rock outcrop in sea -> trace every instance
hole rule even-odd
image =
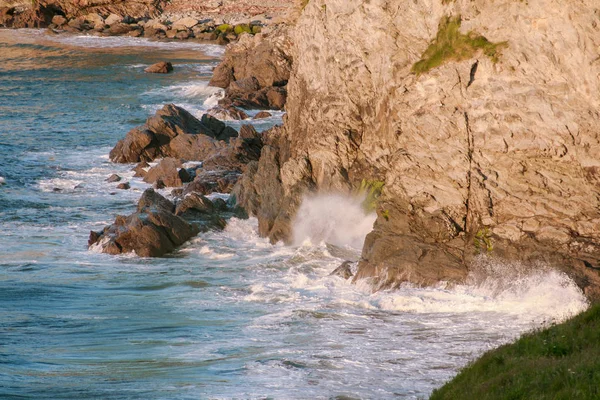
[[[376,288],[396,287],[404,282],[428,285],[443,281],[460,281],[466,277],[471,260],[479,254],[554,266],[568,273],[590,297],[600,297],[600,64],[600,12],[594,0],[571,1],[537,0],[527,2],[471,0],[420,2],[401,1],[313,0],[307,4],[295,27],[290,30],[292,71],[288,82],[285,125],[264,135],[260,161],[250,163],[234,191],[240,204],[259,219],[260,232],[274,241],[289,240],[293,216],[306,192],[352,192],[361,186],[381,190],[375,206],[378,217],[371,233],[367,236],[355,279],[370,279]],[[221,71],[228,72],[228,60],[235,56],[231,48]],[[227,82],[227,73],[214,76]]]

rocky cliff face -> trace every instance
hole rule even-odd
[[[364,246],[357,279],[370,278],[379,287],[393,287],[405,281],[428,285],[441,280],[460,280],[466,276],[471,259],[479,252],[529,262],[542,261],[566,270],[592,298],[600,295],[600,6],[596,1],[531,0],[527,2],[508,0],[434,0],[420,3],[400,0],[310,0],[293,31],[293,70],[288,85],[287,120],[277,137],[268,139],[260,161],[248,171],[237,191],[240,201],[260,218],[261,232],[275,239],[287,238],[291,219],[305,191],[349,192],[362,181],[383,181],[385,185],[377,207],[378,219]]]

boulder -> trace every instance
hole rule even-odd
[[[239,137],[243,139],[256,139],[260,140],[261,136],[260,135],[256,130],[253,125],[247,124],[241,126],[239,133]]]
[[[196,176],[192,182],[185,186],[183,194],[194,193],[205,195],[217,192],[218,193],[230,193],[242,174],[238,171],[236,171],[221,169],[217,169],[215,170],[201,170],[197,171]]]
[[[250,117],[242,110],[232,106],[226,107],[221,106],[217,106],[208,110],[207,113],[212,116],[221,120],[244,120]]]
[[[147,120],[144,125],[130,130],[124,139],[120,140],[110,153],[110,158],[113,162],[126,163],[145,161],[150,161],[160,157],[171,157],[201,161],[210,153],[227,144],[218,142],[222,140],[226,141],[238,135],[236,131],[215,118],[205,115],[199,120],[185,110],[169,103]]]
[[[354,275],[351,268],[353,263],[350,261],[344,261],[342,264],[329,274],[331,276],[338,276],[346,280],[350,278]]]
[[[173,213],[174,205],[166,199],[158,194],[152,189],[147,189],[141,199],[136,212],[127,217],[117,216],[113,224],[104,228],[102,232],[91,232],[88,245],[96,247],[102,252],[110,254],[120,254],[133,252],[141,257],[159,257],[165,255],[184,243],[200,231],[198,227],[187,222]]]
[[[178,20],[173,23],[173,26],[182,26],[186,28],[190,29],[197,25],[199,21],[195,19],[190,17],[185,17]]]
[[[130,25],[122,23],[115,23],[111,25],[110,25],[107,31],[109,35],[115,36],[124,35],[128,33],[133,29]]]
[[[169,73],[173,71],[173,67],[171,63],[170,62],[166,62],[162,61],[164,62],[159,62],[152,65],[148,67],[144,70],[146,73],[160,73],[164,74]]]
[[[259,111],[253,118],[254,120],[268,118],[272,117],[272,114],[266,111]]]
[[[191,178],[188,172],[182,168],[182,163],[179,159],[167,157],[160,161],[156,166],[149,169],[143,178],[144,181],[148,183],[154,183],[160,179],[166,187],[178,187],[183,186],[184,183],[191,181]]]
[[[102,18],[99,14],[95,13],[90,13],[84,16],[84,20],[94,27],[100,26],[104,26],[105,24],[104,18]]]
[[[106,182],[113,183],[121,181],[122,178],[120,176],[116,174],[112,174],[109,178],[106,179]]]
[[[113,24],[120,23],[123,21],[123,17],[119,15],[115,14],[111,14],[105,19],[104,23],[107,25],[112,26]]]
[[[130,184],[128,182],[124,182],[117,185],[116,188],[122,190],[126,190],[130,189]]]

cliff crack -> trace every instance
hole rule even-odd
[[[469,162],[467,177],[467,198],[465,204],[466,209],[466,213],[464,225],[464,231],[467,232],[469,227],[471,223],[471,214],[470,209],[471,205],[472,179],[473,152],[474,150],[473,137],[472,132],[470,126],[468,113],[465,110],[464,115],[467,138],[467,146],[468,144],[467,152],[468,164]]]
[[[470,78],[468,83],[466,87],[469,88],[473,82],[474,82],[476,73],[478,68],[478,64],[479,62],[477,59],[476,61],[472,66],[470,72]]]

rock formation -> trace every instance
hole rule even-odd
[[[159,257],[172,251],[200,232],[199,226],[190,224],[175,214],[175,205],[151,189],[147,189],[139,201],[136,212],[126,217],[118,216],[113,224],[104,228],[102,232],[91,232],[88,246],[98,246],[102,252],[110,254],[118,254],[134,252],[141,257]]]
[[[366,240],[356,279],[370,278],[376,287],[395,287],[405,281],[428,285],[442,280],[459,281],[466,276],[471,259],[479,253],[533,263],[540,261],[565,270],[592,297],[600,297],[600,63],[600,9],[596,1],[531,0],[527,2],[472,0],[435,0],[430,2],[335,0],[310,0],[292,33],[294,68],[289,80],[286,125],[265,137],[260,161],[251,163],[234,191],[240,203],[259,218],[260,232],[275,241],[289,238],[291,219],[306,191],[350,192],[362,182],[385,183],[377,205],[378,219]],[[223,84],[249,77],[226,66],[235,54],[233,47],[215,76]]]
[[[225,98],[220,101],[220,105],[226,107],[235,106],[250,109],[283,109],[287,95],[286,86],[289,79],[292,61],[291,56],[291,43],[286,27],[280,27],[267,34],[243,35],[237,43],[230,45],[223,61],[215,70],[209,85],[225,88]]]

